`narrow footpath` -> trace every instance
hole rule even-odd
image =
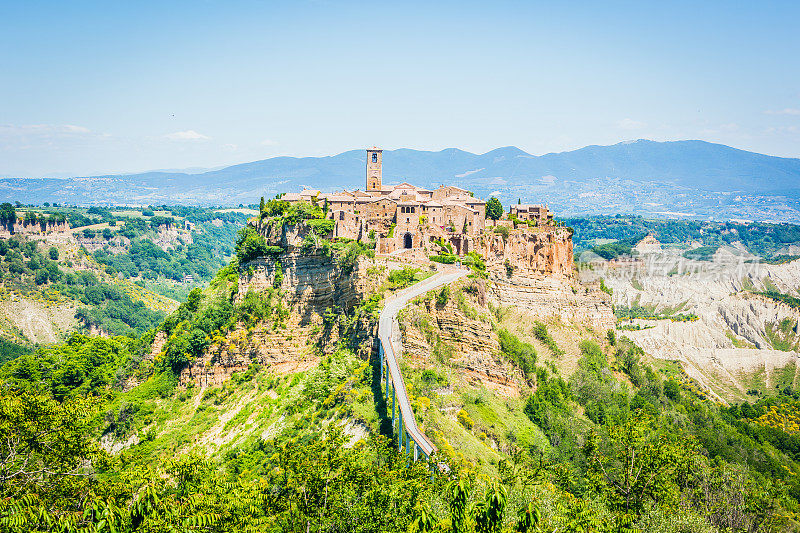
[[[388,396],[388,384],[390,379],[394,389],[394,394],[399,410],[398,426],[399,448],[403,447],[403,431],[416,445],[414,449],[414,458],[417,459],[417,446],[427,458],[436,448],[418,428],[410,403],[397,359],[398,355],[402,352],[402,342],[397,321],[398,312],[408,304],[413,299],[435,289],[453,282],[469,273],[467,269],[453,268],[441,271],[426,279],[394,295],[386,301],[379,320],[379,338],[388,370],[386,391]],[[407,453],[411,453],[407,439],[406,441]]]

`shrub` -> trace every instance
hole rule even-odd
[[[515,268],[511,263],[509,259],[504,260],[504,264],[506,271],[507,276],[510,277],[512,276],[515,269]]]
[[[462,426],[468,430],[472,429],[474,425],[473,421],[467,412],[462,408],[457,414],[457,418],[459,422]]]
[[[664,394],[671,400],[675,402],[680,402],[680,386],[677,382],[672,379],[668,379],[664,384],[663,389]]]
[[[416,278],[415,277],[419,269],[408,267],[405,268],[391,271],[388,276],[387,280],[391,286],[391,288],[402,288],[413,284]]]
[[[608,294],[613,296],[613,289],[605,285],[604,281],[602,278],[600,281],[600,290]]]
[[[239,231],[236,243],[236,253],[240,266],[258,257],[261,257],[267,254],[269,250],[265,238],[254,228],[250,226],[246,226]]]
[[[537,359],[537,355],[534,347],[528,343],[521,342],[515,335],[504,329],[498,330],[498,337],[500,344],[500,348],[504,355],[517,365],[522,371],[526,379],[530,379],[533,375],[536,369],[535,364]]]
[[[49,255],[50,259],[54,261],[58,260],[59,256],[59,253],[56,247],[51,247],[49,250]]]
[[[446,305],[449,299],[450,293],[449,286],[445,285],[440,291],[437,296],[436,301],[437,306],[442,307]]]
[[[343,274],[350,274],[353,270],[360,255],[374,255],[374,251],[366,248],[363,245],[356,241],[352,241],[345,244],[341,250],[338,258],[337,263]]]
[[[272,312],[272,308],[269,301],[260,294],[249,291],[236,308],[235,312],[237,319],[241,321],[246,327],[254,326],[257,322],[269,317]]]
[[[330,219],[325,218],[323,219],[315,219],[307,220],[306,223],[312,230],[315,234],[321,236],[325,236],[333,232],[335,225],[335,221]]]
[[[443,254],[431,256],[428,258],[432,261],[444,264],[453,264],[457,261],[457,256],[450,254]]]
[[[501,235],[505,243],[510,235],[510,229],[506,226],[495,226],[493,229],[494,232]]]
[[[546,344],[553,354],[557,356],[563,355],[564,351],[558,347],[555,341],[549,333],[545,324],[539,321],[536,321],[534,326],[533,333],[534,337]]]

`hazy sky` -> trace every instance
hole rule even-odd
[[[82,175],[164,168],[210,167],[283,155],[327,155],[373,145],[437,150],[451,146],[481,153],[508,144],[538,154],[639,138],[660,140],[701,139],[774,155],[800,157],[800,2],[612,2],[549,1],[545,2],[338,2],[334,1],[250,2],[221,1],[49,2],[0,0],[0,175]]]

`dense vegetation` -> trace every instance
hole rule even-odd
[[[245,224],[247,215],[237,212],[220,213],[198,208],[173,208],[164,206],[173,214],[180,213],[188,221],[197,225],[191,232],[191,242],[177,241],[166,251],[154,242],[160,228],[169,229],[178,223],[173,217],[153,216],[148,219],[140,218],[128,218],[118,231],[102,235],[108,241],[117,234],[129,240],[131,244],[121,253],[110,250],[98,250],[93,254],[94,258],[112,274],[120,273],[127,278],[142,278],[147,280],[168,279],[180,282],[190,275],[195,281],[209,281],[218,269],[222,267],[234,252],[232,244],[237,230]]]
[[[339,341],[332,354],[309,345],[321,363],[305,373],[278,377],[254,364],[220,388],[176,387],[181,369],[240,330],[287,331],[288,311],[279,286],[257,293],[239,294],[238,276],[249,260],[272,251],[261,234],[248,227],[239,232],[233,262],[218,271],[205,291],[194,289],[176,311],[164,319],[115,309],[135,305],[124,293],[90,273],[47,270],[58,258],[34,245],[9,245],[2,263],[22,262],[21,283],[35,283],[38,270],[47,271],[47,284],[90,307],[78,312],[82,321],[128,335],[105,338],[73,335],[66,343],[21,353],[0,368],[0,432],[5,438],[0,454],[0,530],[7,531],[392,531],[483,533],[543,531],[617,532],[796,531],[800,497],[800,396],[790,388],[752,404],[724,407],[706,398],[690,379],[675,368],[650,366],[639,347],[610,331],[605,338],[581,341],[573,372],[568,377],[507,328],[494,327],[502,357],[520,369],[526,383],[516,411],[535,432],[501,435],[507,447],[498,461],[443,450],[431,464],[412,464],[389,443],[391,409],[383,402],[377,366],[356,358],[349,349],[361,322],[374,325],[382,291],[402,288],[425,276],[412,268],[389,272],[380,291],[352,309],[328,308],[320,326]],[[196,405],[196,422],[224,401],[265,389],[275,393],[259,405],[239,405],[245,421],[252,411],[279,409],[292,422],[268,438],[265,433],[235,441],[215,458],[177,453],[191,439],[186,432],[154,456],[155,431],[171,431],[169,415],[188,403]],[[327,246],[314,237],[329,233],[323,206],[305,205],[290,208],[273,199],[261,206],[262,220],[276,224],[307,224],[311,231],[307,252],[331,254],[345,273],[360,255],[371,252],[370,242],[341,241]],[[366,404],[375,411],[381,433],[353,445],[337,421],[353,419]],[[448,377],[427,368],[409,385],[416,411],[423,412],[435,388],[448,387]],[[478,391],[470,405],[453,414],[465,431],[478,431],[483,422],[475,414],[492,414],[485,391]],[[532,323],[529,334],[557,359],[565,355],[543,322]],[[140,439],[120,454],[110,454],[98,445],[101,436]],[[436,291],[431,304],[444,309],[452,300],[465,307],[464,295],[447,287]],[[475,284],[486,271],[480,256],[469,257]],[[165,341],[154,359],[145,357],[157,333]],[[499,457],[483,433],[481,455]],[[135,390],[123,392],[130,380],[143,382]],[[629,315],[647,311],[633,307],[619,312]],[[512,398],[496,400],[512,411]]]
[[[162,321],[165,314],[150,309],[141,301],[133,299],[119,287],[100,280],[94,273],[86,271],[64,271],[59,265],[59,251],[54,247],[42,247],[35,241],[14,237],[0,241],[0,271],[5,289],[24,295],[45,292],[46,296],[57,301],[61,298],[69,298],[83,305],[76,311],[76,317],[87,327],[91,326],[115,335],[140,335]]]
[[[568,380],[536,364],[532,349],[507,332],[501,335],[503,352],[532,365],[536,386],[525,405],[525,412],[547,437],[547,448],[522,442],[497,464],[499,477],[491,476],[467,462],[449,460],[446,470],[440,464],[410,463],[383,437],[372,437],[354,447],[335,424],[319,430],[316,416],[305,417],[273,439],[249,439],[214,461],[193,454],[166,458],[155,465],[135,460],[136,452],[111,456],[97,445],[98,430],[126,435],[135,417],[152,416],[141,403],[113,404],[115,392],[141,361],[142,342],[74,336],[67,344],[19,358],[0,370],[5,387],[0,394],[0,428],[13,445],[0,451],[0,527],[7,531],[106,531],[112,523],[115,531],[201,530],[206,531],[452,531],[456,532],[589,531],[773,531],[793,528],[799,488],[795,478],[800,447],[797,393],[788,390],[752,405],[717,407],[697,395],[673,377],[663,377],[641,361],[642,351],[624,339],[614,340],[612,365],[600,344],[584,341],[577,370]],[[326,418],[332,406],[346,407],[350,395],[340,386],[353,371],[361,382],[373,379],[366,365],[352,364],[334,354],[307,376],[297,406],[317,406]],[[151,389],[166,401],[180,396],[167,370],[150,378]],[[200,297],[192,320],[210,318]],[[257,367],[233,380],[243,384],[260,372]],[[203,403],[230,392],[211,389],[202,398]],[[443,378],[428,370],[423,379],[440,385]],[[468,428],[474,423],[465,411],[458,418]],[[587,416],[576,416],[578,406]]]
[[[769,259],[780,254],[780,250],[787,245],[800,242],[800,226],[791,224],[716,222],[685,220],[647,219],[640,216],[625,215],[607,216],[577,217],[565,219],[565,224],[574,228],[573,241],[577,252],[592,249],[607,259],[629,252],[627,245],[634,244],[647,234],[652,234],[659,242],[667,244],[678,244],[696,241],[707,247],[717,247],[739,241],[753,254]],[[608,240],[621,241],[622,246],[597,247],[604,253],[597,252],[596,240]]]

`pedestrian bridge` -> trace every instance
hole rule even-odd
[[[402,350],[402,342],[397,321],[398,312],[416,297],[450,283],[466,275],[470,271],[463,269],[449,269],[440,272],[394,295],[386,301],[379,320],[379,354],[381,387],[388,405],[391,399],[392,419],[392,428],[396,435],[398,450],[412,456],[415,461],[422,458],[427,460],[436,449],[433,444],[418,427],[409,399],[397,359]]]

